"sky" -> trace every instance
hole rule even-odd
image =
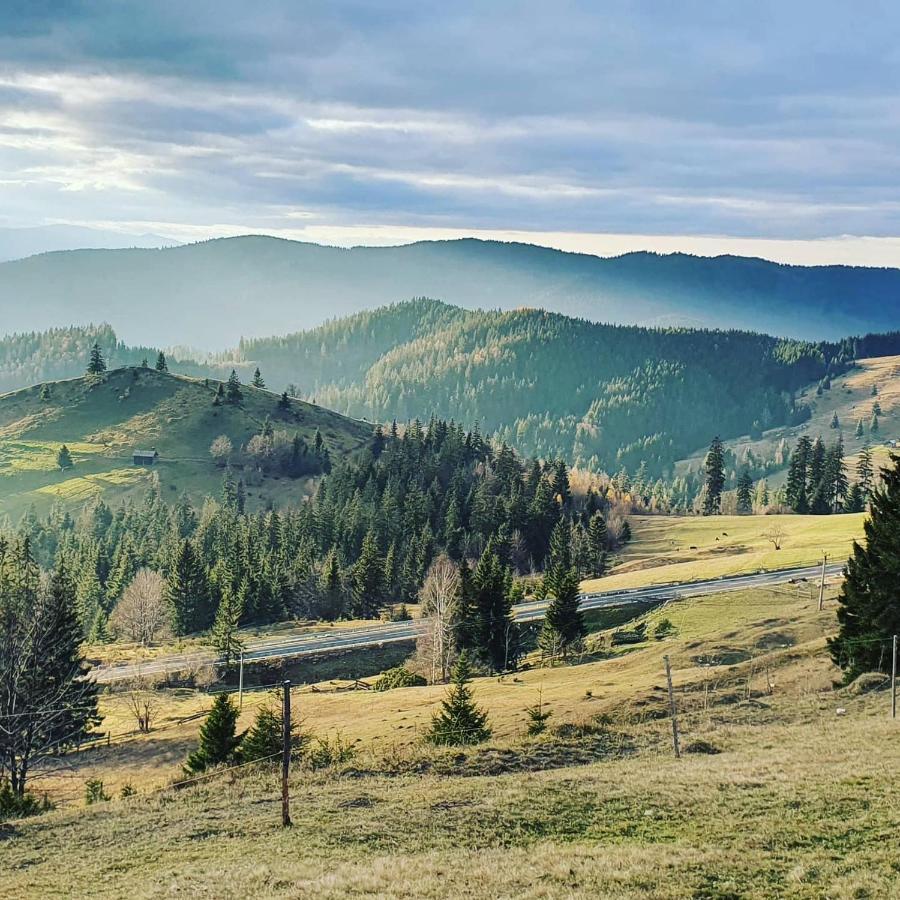
[[[150,232],[183,241],[253,232],[345,245],[394,243],[466,235],[521,240],[605,255],[635,249],[737,252],[787,261],[900,265],[900,6],[876,2],[598,2],[331,2],[203,0],[4,0],[0,6],[0,227],[75,224],[140,234]]]

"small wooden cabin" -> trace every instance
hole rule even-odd
[[[159,459],[159,452],[154,448],[149,450],[136,450],[133,454],[133,464],[137,466],[151,466]]]

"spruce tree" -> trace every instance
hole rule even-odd
[[[706,491],[703,506],[704,515],[718,514],[721,510],[721,497],[725,484],[725,471],[724,448],[720,438],[716,435],[711,444],[705,461],[706,477]]]
[[[864,435],[864,429],[863,424],[861,418],[857,423],[855,431],[855,436],[858,438],[862,438]]]
[[[870,433],[873,435],[877,435],[880,430],[878,414],[873,414],[870,427]]]
[[[477,645],[479,653],[494,671],[503,671],[514,665],[518,658],[518,630],[513,618],[509,593],[509,578],[495,550],[495,543],[491,540],[483,553],[473,576],[474,600],[478,613],[478,632]]]
[[[70,452],[67,445],[63,444],[58,451],[56,462],[58,467],[62,470],[66,470],[72,468],[74,465]]]
[[[94,375],[99,375],[105,372],[107,368],[99,343],[95,342],[91,349],[89,362],[87,368],[87,374]]]
[[[893,635],[900,633],[900,597],[896,588],[900,580],[900,455],[891,454],[892,468],[882,470],[883,484],[872,494],[869,516],[864,524],[865,540],[863,546],[855,542],[845,572],[845,577],[838,601],[839,634],[828,642],[832,658],[844,671],[846,682],[851,681],[863,672],[879,670],[884,672],[890,661],[890,643]]]
[[[155,366],[156,371],[161,372],[168,372],[168,368],[167,361],[165,354],[161,351],[159,351]]]
[[[357,618],[377,618],[384,601],[383,584],[383,563],[379,552],[374,530],[369,530],[364,538],[359,558],[351,570],[351,614]]]
[[[588,530],[589,542],[591,548],[593,567],[592,574],[596,577],[600,577],[605,573],[608,539],[608,531],[606,521],[599,509],[591,517]]]
[[[264,389],[266,385],[260,370],[258,367],[255,370],[252,381],[252,387],[260,389]]]
[[[338,620],[344,613],[344,597],[341,578],[340,566],[336,548],[332,547],[325,560],[319,581],[319,589],[321,598],[320,613],[323,618],[330,621]]]
[[[264,704],[258,710],[253,724],[240,742],[235,755],[239,762],[244,763],[259,761],[271,763],[277,763],[283,751],[283,719],[281,714],[274,712],[270,706]],[[292,721],[291,743],[295,750],[301,745],[296,722]]]
[[[752,512],[753,502],[752,490],[753,486],[753,481],[749,471],[749,468],[745,466],[742,470],[737,483],[737,512],[743,514],[748,514]]]
[[[236,733],[236,727],[238,716],[238,709],[227,693],[221,693],[216,696],[212,708],[200,730],[200,737],[198,749],[189,755],[184,767],[186,774],[191,775],[202,773],[212,766],[224,764],[232,761],[240,740]]]
[[[207,577],[193,544],[189,539],[179,542],[171,569],[166,579],[164,591],[166,600],[170,609],[173,627],[177,634],[183,635],[199,631],[208,627],[210,623],[210,614]]]
[[[540,634],[538,643],[544,655],[552,658],[558,656],[566,657],[579,648],[586,632],[582,613],[579,608],[580,600],[578,574],[574,567],[565,569],[555,567],[545,578],[545,588],[551,594]]]
[[[291,406],[290,399],[286,390],[281,395],[278,402],[278,408],[284,411],[289,410]]]
[[[238,404],[242,399],[242,393],[240,387],[240,381],[234,368],[231,373],[227,381],[225,392],[225,398],[228,403],[233,404]]]
[[[224,661],[224,665],[229,668],[240,653],[244,645],[239,635],[239,625],[244,609],[244,596],[240,589],[234,590],[231,585],[226,583],[223,587],[221,597],[212,629],[211,638],[212,644]]]
[[[867,441],[860,452],[856,467],[857,482],[861,492],[864,503],[867,502],[872,490],[874,474],[872,451]]]
[[[467,652],[463,651],[458,658],[451,673],[451,683],[446,697],[442,702],[441,711],[433,716],[430,728],[424,738],[434,745],[453,746],[462,746],[480,743],[490,738],[491,731],[487,724],[488,718],[486,712],[476,705],[469,685],[473,674]]]
[[[787,477],[785,498],[788,505],[796,512],[801,514],[808,512],[808,500],[807,477],[812,449],[812,444],[809,437],[804,435],[799,439],[794,451],[791,455]]]

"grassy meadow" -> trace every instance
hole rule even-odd
[[[295,399],[288,411],[279,410],[277,394],[245,385],[240,405],[213,405],[217,382],[130,367],[111,371],[100,377],[89,376],[48,384],[49,395],[42,396],[40,385],[0,396],[0,511],[15,520],[31,505],[41,512],[57,501],[72,509],[101,494],[112,503],[142,494],[156,476],[165,499],[172,500],[184,492],[197,505],[208,495],[219,496],[223,471],[215,465],[208,451],[213,439],[224,433],[238,449],[271,417],[274,427],[298,433],[311,443],[318,427],[333,455],[356,451],[368,438],[370,426]],[[248,476],[247,499],[249,509],[299,501],[309,489],[308,479]],[[160,461],[152,470],[132,466],[132,451],[152,447],[159,449]],[[57,454],[63,443],[69,448],[75,466],[62,472],[57,465]]]
[[[221,775],[182,790],[165,790],[195,739],[199,721],[176,722],[208,706],[209,698],[191,691],[166,693],[157,733],[70,758],[72,768],[45,787],[74,794],[55,812],[6,826],[0,838],[0,897],[189,895],[199,897],[465,897],[897,897],[900,872],[893,839],[899,826],[900,749],[884,692],[859,695],[840,686],[823,644],[834,628],[833,585],[822,613],[805,585],[708,597],[672,604],[647,614],[648,631],[667,618],[673,627],[668,637],[623,649],[610,646],[607,632],[592,635],[593,652],[579,664],[527,669],[512,677],[476,679],[473,692],[489,713],[494,735],[484,747],[447,751],[423,749],[421,732],[445,689],[433,686],[378,693],[339,691],[337,682],[294,692],[294,705],[309,732],[356,748],[351,759],[318,771],[296,764],[291,781],[293,828],[281,830],[277,771],[266,767]],[[681,718],[683,758],[672,758],[662,655],[670,655]],[[138,795],[85,807],[74,797],[87,777],[101,777],[112,795],[128,780]],[[525,710],[540,696],[552,715],[547,734],[525,737]],[[112,728],[128,728],[123,696],[107,695],[102,702]],[[268,697],[263,693],[246,696],[241,726]]]

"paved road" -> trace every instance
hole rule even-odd
[[[354,627],[311,630],[305,633],[262,639],[246,643],[244,655],[245,663],[269,659],[301,657],[331,651],[363,648],[415,639],[421,624],[412,621]],[[642,602],[708,595],[754,587],[772,586],[796,579],[817,579],[821,573],[821,566],[809,566],[687,583],[675,583],[632,589],[582,594],[581,609],[586,610],[618,607]],[[157,658],[137,664],[95,667],[92,672],[98,682],[111,682],[131,678],[137,675],[160,675],[214,662],[216,657],[210,651]],[[544,618],[547,601],[533,601],[517,605],[514,609],[516,621],[528,623]],[[826,571],[830,576],[839,573],[843,565],[830,565]]]

